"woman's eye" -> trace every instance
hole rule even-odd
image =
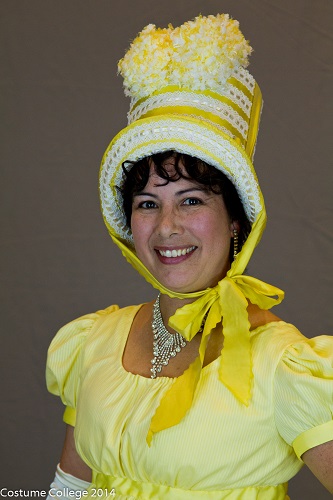
[[[186,198],[188,199],[184,200],[183,204],[186,205],[197,205],[202,203],[200,199],[196,198]]]
[[[149,201],[144,201],[140,203],[139,202],[138,208],[149,209],[156,208],[157,205],[156,204],[154,201],[148,200]]]

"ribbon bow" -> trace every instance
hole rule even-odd
[[[224,340],[219,371],[219,377],[221,381],[234,395],[241,403],[248,405],[250,400],[253,375],[250,336],[250,325],[247,312],[248,300],[263,309],[268,309],[282,301],[285,293],[279,289],[250,276],[240,275],[228,276],[224,277],[217,286],[209,290],[202,296],[195,301],[180,308],[169,320],[169,325],[175,330],[180,333],[189,341],[194,337],[200,328],[203,318],[207,313],[207,317],[199,349],[199,356],[181,376],[177,378],[172,386],[164,395],[152,419],[147,436],[147,442],[150,446],[152,438],[155,433],[178,424],[183,418],[191,407],[196,387],[200,377],[209,335],[213,328],[222,320]]]

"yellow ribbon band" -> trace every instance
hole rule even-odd
[[[167,101],[163,104],[140,115],[140,119],[143,118],[168,114],[174,114],[191,116],[207,120],[228,130],[236,141],[243,146],[251,159],[253,158],[257,137],[262,107],[262,95],[259,87],[256,82],[253,94],[238,80],[233,77],[229,79],[229,83],[241,91],[252,102],[250,116],[249,118],[241,107],[227,97],[209,90],[201,91],[195,91],[188,89],[175,86],[168,86],[160,90],[153,93],[152,96],[176,92],[190,93],[194,95],[210,97],[221,103],[229,106],[249,125],[246,140],[239,131],[227,120],[218,115],[218,110],[205,111],[196,106],[195,99],[193,99],[193,105],[177,105],[177,101]],[[141,104],[147,100],[147,98],[142,98],[133,105],[131,111],[132,112]]]
[[[248,130],[248,134],[245,149],[252,161],[254,155],[257,138],[258,133],[261,114],[263,104],[262,95],[259,87],[256,82],[255,86],[252,104],[251,111],[250,121]]]
[[[170,114],[184,115],[191,116],[209,121],[221,127],[223,127],[231,133],[233,137],[237,138],[241,145],[245,148],[246,141],[242,135],[237,129],[232,126],[228,120],[225,120],[216,114],[209,112],[204,111],[198,108],[189,106],[165,106],[163,107],[155,108],[147,112],[139,118],[145,118],[155,116]]]
[[[228,98],[216,92],[209,90],[202,90],[198,91],[184,87],[182,88],[172,85],[171,85],[152,93],[149,98],[154,96],[161,95],[168,93],[179,92],[189,93],[194,95],[203,96],[209,97],[222,103],[225,103],[229,105],[236,111],[246,120],[248,121],[248,117],[244,112],[238,105]],[[248,98],[251,102],[253,97],[246,87],[245,87],[238,81],[233,78],[229,81],[232,81],[234,86],[243,92]],[[145,97],[135,102],[130,111],[132,112],[141,104],[147,100],[147,97]]]

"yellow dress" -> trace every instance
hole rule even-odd
[[[219,358],[203,368],[191,409],[179,424],[155,434],[150,448],[145,441],[151,419],[162,396],[175,380],[165,377],[151,379],[129,373],[122,366],[122,356],[133,319],[141,306],[132,306],[121,309],[113,306],[80,318],[61,328],[49,347],[47,367],[47,383],[49,391],[60,396],[66,407],[64,421],[75,426],[75,438],[78,452],[94,473],[89,497],[97,497],[122,499],[205,500],[280,500],[287,499],[287,482],[302,466],[300,456],[308,449],[333,439],[333,338],[325,336],[307,340],[293,325],[282,322],[274,322],[257,328],[251,332],[254,382],[251,402],[248,407],[239,402],[218,378]]]

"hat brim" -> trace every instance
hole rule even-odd
[[[241,199],[246,214],[251,224],[255,221],[263,206],[262,196],[253,165],[243,148],[234,140],[217,127],[206,121],[188,116],[166,114],[143,118],[132,123],[117,134],[108,147],[102,159],[100,173],[100,193],[102,213],[110,234],[133,247],[132,233],[126,222],[120,190],[124,180],[124,173],[121,165],[127,161],[134,162],[156,153],[171,150],[190,155],[198,158],[213,166],[224,173],[234,185]]]

